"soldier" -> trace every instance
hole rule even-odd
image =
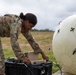
[[[28,63],[26,64],[30,64],[31,63],[29,59],[25,57],[21,50],[20,46],[19,48],[18,38],[20,31],[22,33],[25,38],[26,38],[33,49],[35,53],[41,53],[41,54],[44,60],[45,58],[46,61],[50,60],[48,58],[41,49],[37,43],[36,43],[31,34],[30,31],[36,24],[37,22],[37,18],[34,14],[30,13],[25,14],[25,15],[22,13],[20,13],[20,16],[15,15],[11,14],[7,14],[3,16],[0,17],[0,75],[4,75],[4,72],[5,69],[4,66],[5,68],[4,63],[5,58],[4,60],[4,55],[1,42],[1,37],[10,37],[11,45],[14,52],[18,60],[23,60],[21,61]]]

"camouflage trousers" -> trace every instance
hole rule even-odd
[[[4,55],[1,42],[1,37],[0,40],[0,75],[4,75],[5,73],[5,65],[4,60],[5,62]]]

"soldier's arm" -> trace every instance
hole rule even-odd
[[[28,31],[22,30],[22,33],[24,36],[26,38],[33,49],[35,53],[41,53],[43,51],[41,49],[32,36],[30,32],[31,31]]]
[[[0,61],[3,61],[1,62],[0,63],[0,67],[2,62],[4,63],[5,58],[4,57],[4,55],[2,45],[1,38],[0,36]]]
[[[22,33],[26,39],[27,39],[32,48],[33,48],[34,52],[38,54],[39,52],[41,54],[43,59],[45,59],[47,62],[49,59],[42,50],[39,46],[35,41],[30,32],[31,31],[25,31],[25,29],[22,29]]]
[[[18,30],[17,23],[12,23],[10,26],[10,33],[11,45],[14,52],[16,56],[19,60],[23,57],[24,57],[24,54],[22,52],[18,42]]]

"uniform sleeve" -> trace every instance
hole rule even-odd
[[[27,31],[23,30],[22,33],[24,36],[26,38],[33,49],[35,53],[41,53],[43,51],[41,49],[32,36],[30,32],[31,31]]]
[[[20,48],[18,41],[18,27],[17,23],[12,23],[10,27],[10,32],[11,44],[13,50],[16,56],[19,60],[24,56]]]
[[[2,46],[1,37],[0,38],[0,68],[2,66],[2,62],[6,61],[5,60],[3,50]]]

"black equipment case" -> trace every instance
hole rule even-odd
[[[15,59],[9,59],[5,61],[5,74],[8,75],[52,75],[52,63],[51,62],[47,62],[38,64],[34,64],[28,65],[20,61],[16,61]]]

